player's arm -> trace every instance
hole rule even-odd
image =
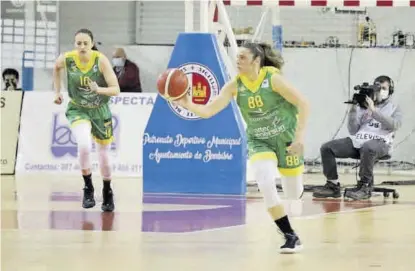
[[[59,95],[61,91],[61,71],[64,67],[65,56],[62,54],[56,59],[55,64],[53,70],[53,80],[54,88],[56,92],[57,95]]]
[[[120,93],[120,89],[119,85],[118,80],[107,57],[102,54],[101,55],[99,61],[99,68],[103,75],[108,86],[109,87],[98,87],[96,91],[99,94],[109,96],[116,96]]]
[[[298,121],[297,128],[295,134],[295,140],[298,141],[303,142],[306,123],[308,119],[309,115],[309,103],[305,98],[295,87],[291,85],[279,74],[274,74],[272,77],[272,86],[274,91],[277,92],[289,102],[298,108]]]
[[[193,103],[188,99],[188,95],[185,95],[186,98],[179,101],[178,100],[178,104],[184,107],[193,113],[197,115],[202,118],[209,118],[213,116],[221,111],[230,103],[233,98],[233,95],[237,92],[237,87],[236,80],[233,80],[226,83],[221,90],[219,95],[212,100],[213,101],[205,105],[198,105]]]

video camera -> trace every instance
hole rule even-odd
[[[344,102],[347,104],[357,104],[361,107],[365,109],[367,108],[366,99],[366,97],[370,97],[373,101],[374,100],[375,92],[379,92],[381,88],[379,84],[370,85],[366,82],[365,82],[360,85],[358,85],[354,86],[354,90],[359,92],[354,94],[351,101]]]

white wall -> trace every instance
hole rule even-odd
[[[81,28],[87,28],[92,31],[96,40],[106,44],[112,44],[116,43],[125,44],[130,44],[135,42],[136,17],[136,7],[137,1],[60,1],[59,13],[60,29],[60,45],[73,44],[73,38],[76,31]]]
[[[73,44],[73,34],[80,28],[88,28],[92,30],[97,41],[104,43],[99,48],[110,57],[115,44],[130,45],[135,43],[154,44],[173,44],[178,33],[184,31],[184,1],[59,1],[59,52],[72,49]],[[354,39],[355,18],[351,15],[335,15],[331,13],[322,13],[320,8],[302,8],[282,7],[280,17],[283,28],[284,40],[298,39],[313,40],[321,43],[330,35],[338,35],[342,41]],[[415,8],[402,7],[396,8],[379,8],[373,7],[368,9],[369,16],[375,21],[379,35],[379,40],[385,43],[389,42],[391,34],[397,27],[406,32],[415,32]],[[256,26],[259,21],[263,7],[244,7],[226,6],[233,27],[239,27]],[[51,69],[35,69],[36,78],[34,85],[36,91],[51,87]],[[2,63],[1,68],[14,67],[20,71],[21,65],[21,59],[15,59],[14,63]],[[199,24],[199,8],[197,2],[194,10],[195,30]],[[266,41],[271,39],[271,28],[267,26],[263,37]],[[148,61],[144,61],[147,66],[155,66],[147,56]],[[2,53],[7,56],[10,52],[2,49]],[[269,17],[266,25],[270,25]],[[143,70],[142,73],[150,73]],[[98,13],[98,4],[100,9]]]
[[[283,29],[283,40],[314,41],[318,44],[324,43],[329,36],[337,36],[342,44],[356,44],[359,19],[355,14],[335,14],[331,12],[322,12],[322,8],[281,7],[279,19]],[[182,1],[141,1],[137,6],[137,29],[136,42],[140,44],[173,44],[178,33],[184,31],[184,5]],[[405,32],[415,33],[415,8],[407,7],[385,8],[371,7],[367,9],[368,14],[373,20],[377,27],[379,44],[390,44],[393,32],[398,28]],[[239,28],[251,27],[256,28],[260,20],[264,7],[260,6],[226,6],[232,27]],[[262,40],[271,41],[271,19],[268,15]],[[196,2],[194,11],[195,29],[199,26],[199,6]],[[360,16],[361,20],[365,16]]]
[[[330,36],[337,36],[340,43],[352,44],[356,44],[359,19],[362,20],[365,16],[357,16],[353,14],[336,14],[333,12],[322,12],[322,8],[316,8],[280,7],[280,20],[283,27],[283,37],[284,41],[293,40],[299,41],[303,40],[308,41],[314,41],[318,44],[323,43]],[[392,38],[392,34],[396,29],[400,29],[405,32],[410,32],[415,33],[415,24],[413,23],[415,19],[415,9],[410,7],[384,8],[371,7],[367,9],[368,14],[375,24],[377,31],[379,44],[390,44]],[[260,20],[263,7],[247,7],[228,6],[227,10],[233,27],[240,28],[250,26],[256,27]],[[266,27],[262,38],[266,40],[272,40],[271,31],[271,27]],[[272,25],[271,20],[269,15],[267,25]]]

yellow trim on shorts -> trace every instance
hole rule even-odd
[[[260,160],[270,160],[270,159],[274,160],[278,160],[276,154],[273,152],[259,152],[254,154],[250,157],[250,161],[253,162]]]
[[[89,123],[91,126],[91,124],[90,120],[83,119],[80,119],[76,120],[71,123],[71,127],[73,128],[77,126],[82,123]]]
[[[112,143],[114,139],[113,135],[111,138],[107,139],[100,139],[94,136],[93,137],[96,143],[103,145],[108,145]]]
[[[278,168],[278,169],[281,174],[282,175],[288,177],[293,177],[301,175],[304,171],[304,165],[301,165],[301,166],[294,168]]]

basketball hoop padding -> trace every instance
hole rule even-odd
[[[182,193],[205,194],[221,194],[244,195],[246,188],[246,171],[247,151],[244,127],[234,100],[223,111],[208,119],[202,119],[181,107],[175,106],[158,95],[146,127],[143,142],[143,193]],[[228,79],[215,35],[207,33],[181,33],[177,39],[167,68],[180,68],[189,78],[189,94],[194,104],[206,104],[219,94],[220,90]]]

